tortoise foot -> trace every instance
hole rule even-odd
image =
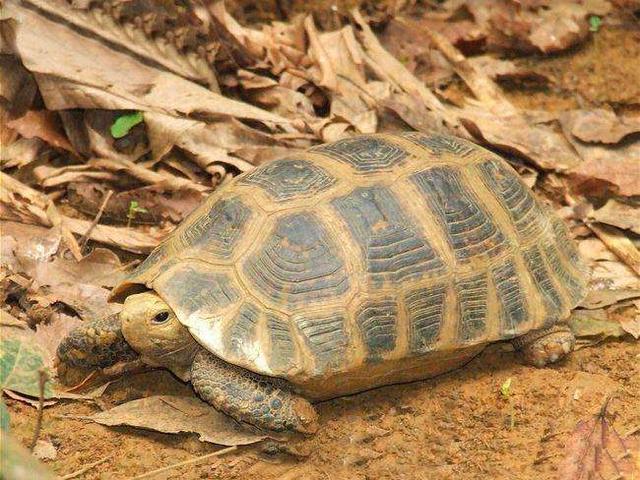
[[[531,332],[513,340],[514,347],[522,352],[525,362],[538,367],[543,367],[549,364],[554,363],[563,358],[573,350],[575,345],[575,337],[566,325],[553,325],[553,326]]]
[[[298,432],[308,434],[313,433],[318,429],[317,414],[312,405],[305,399],[291,392],[289,384],[281,379],[266,377],[225,362],[205,350],[201,350],[196,354],[191,371],[191,381],[195,390],[201,397],[215,408],[229,415],[239,421],[248,423],[262,429],[280,432]]]

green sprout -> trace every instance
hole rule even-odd
[[[134,200],[131,200],[129,206],[127,216],[128,221],[127,222],[127,227],[130,227],[131,223],[135,218],[138,213],[146,213],[149,211],[148,210],[142,207],[140,207],[138,202]]]
[[[143,121],[143,116],[141,112],[135,112],[128,114],[122,115],[116,119],[112,125],[111,124],[110,132],[113,138],[117,139],[121,138],[125,136],[129,133],[132,128]]]
[[[515,427],[515,416],[514,403],[511,389],[512,379],[508,378],[500,387],[500,392],[503,398],[508,402],[509,406],[509,416],[510,420],[509,424],[509,428],[512,429]]]
[[[596,32],[600,29],[602,22],[602,18],[596,15],[591,15],[589,18],[589,26],[590,24],[589,30],[592,32]]]

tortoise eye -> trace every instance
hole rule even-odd
[[[169,319],[169,312],[165,311],[164,311],[155,315],[153,319],[153,323],[156,324],[161,324],[165,322]]]

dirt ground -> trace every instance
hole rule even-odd
[[[236,451],[198,465],[178,468],[153,478],[178,479],[220,478],[231,479],[405,479],[424,478],[443,479],[508,478],[519,479],[554,479],[566,440],[577,422],[598,412],[607,396],[614,395],[609,410],[618,433],[624,434],[640,424],[640,343],[621,341],[581,349],[556,367],[539,369],[525,366],[506,345],[491,346],[464,368],[438,378],[411,384],[392,386],[318,404],[321,428],[314,438],[289,443],[290,453],[267,454],[259,446],[241,447]],[[58,458],[50,464],[58,474],[65,475],[103,458],[109,459],[84,475],[85,479],[127,478],[215,451],[217,447],[201,443],[194,436],[161,434],[128,428],[109,428],[85,421],[60,418],[67,414],[88,415],[100,410],[93,404],[69,403],[45,409],[43,436],[58,447]],[[189,390],[165,372],[155,372],[121,380],[111,386],[101,400],[107,408],[137,397],[158,394],[187,394]],[[31,438],[36,417],[34,408],[9,400],[13,431],[26,443]],[[510,429],[511,407],[501,396],[500,387],[509,377],[512,381],[514,426]]]
[[[245,447],[194,466],[177,468],[153,478],[298,479],[372,479],[455,478],[554,479],[565,443],[576,422],[597,413],[607,396],[613,395],[609,410],[616,430],[622,434],[640,426],[640,343],[629,340],[608,342],[579,350],[557,366],[540,369],[524,366],[508,345],[492,345],[464,368],[438,378],[411,384],[393,386],[318,404],[321,427],[316,437],[289,443],[290,453],[264,453],[260,445]],[[128,428],[108,428],[86,421],[64,418],[67,414],[88,415],[131,399],[153,394],[190,393],[190,389],[165,372],[153,372],[115,381],[97,403],[61,402],[45,410],[42,436],[57,446],[58,457],[47,464],[62,476],[106,457],[106,461],[88,471],[82,478],[91,479],[128,478],[164,466],[192,459],[221,448],[199,442],[194,435],[168,435]],[[605,28],[583,46],[553,58],[530,57],[519,61],[554,78],[556,86],[535,92],[509,89],[509,99],[550,110],[604,102],[617,106],[618,102],[640,98],[640,62],[630,62],[630,58],[640,58],[640,34],[637,30]],[[25,444],[32,437],[37,411],[23,403],[7,399],[13,433]],[[511,377],[514,425],[511,429],[511,406],[500,395],[500,386]]]

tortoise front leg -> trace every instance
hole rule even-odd
[[[576,339],[567,324],[553,324],[552,326],[532,331],[520,337],[515,338],[512,342],[516,350],[522,351],[525,361],[528,363],[538,367],[542,367],[550,363],[554,363],[564,357],[574,349]]]
[[[246,422],[260,428],[276,431],[295,431],[303,433],[314,433],[317,429],[317,414],[311,404],[303,398],[292,393],[286,382],[280,379],[266,377],[225,362],[203,349],[196,354],[191,371],[191,382],[198,395],[214,407],[240,421]]]

